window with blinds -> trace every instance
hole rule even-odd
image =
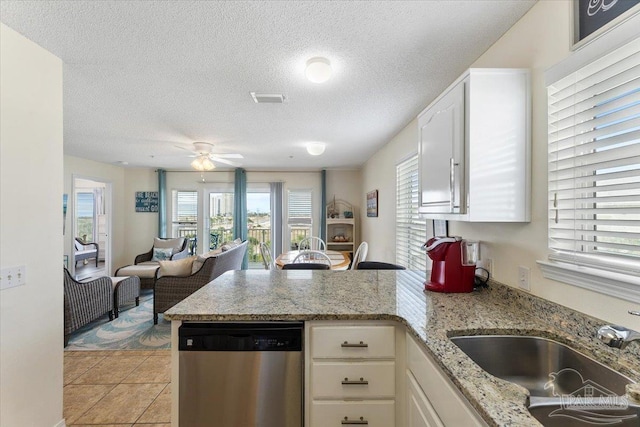
[[[297,249],[297,244],[304,238],[312,235],[312,224],[313,220],[312,209],[312,190],[288,190],[288,201],[287,222],[290,232],[290,244],[292,249]]]
[[[196,235],[198,215],[198,195],[197,191],[172,191],[172,219],[173,237],[193,237]]]
[[[426,253],[420,248],[426,240],[426,221],[418,216],[419,196],[418,156],[416,155],[397,165],[396,170],[396,262],[412,270],[426,271]]]
[[[632,42],[608,54],[548,87],[549,161],[548,165],[549,215],[549,247],[552,252],[549,259],[636,275],[640,274],[640,38]]]

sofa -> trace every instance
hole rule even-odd
[[[136,276],[140,278],[140,284],[142,289],[154,289],[156,273],[159,267],[159,261],[184,259],[189,256],[188,240],[182,237],[176,238],[155,238],[152,248],[147,252],[140,254],[135,257],[134,264],[118,268],[115,273],[115,277],[128,276]]]
[[[198,256],[176,261],[164,261],[156,272],[154,298],[154,324],[158,324],[158,314],[164,312],[225,272],[232,270],[240,270],[247,251],[247,241],[235,242],[223,245],[220,249]]]

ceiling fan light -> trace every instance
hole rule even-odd
[[[309,144],[308,142],[306,147],[307,151],[310,155],[317,156],[323,154],[325,150],[326,146],[326,144],[321,142],[310,142]]]
[[[209,171],[215,169],[215,165],[213,163],[208,157],[209,156],[203,155],[205,156],[200,156],[195,159],[191,162],[191,165],[195,170],[200,171]]]
[[[202,165],[204,169],[204,170],[209,171],[215,169],[215,165],[214,164],[209,157],[202,156]]]
[[[325,58],[321,57],[315,57],[308,60],[307,63],[305,74],[308,80],[314,83],[323,83],[330,79],[332,74],[332,69],[329,60]]]

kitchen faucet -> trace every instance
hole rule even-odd
[[[623,349],[632,341],[640,340],[640,333],[618,325],[605,325],[599,329],[597,334],[598,338],[608,346]],[[640,312],[630,310],[629,314],[640,316]]]

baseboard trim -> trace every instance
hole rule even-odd
[[[54,427],[66,427],[66,423],[64,417],[63,419],[58,422],[58,423],[53,426]]]

